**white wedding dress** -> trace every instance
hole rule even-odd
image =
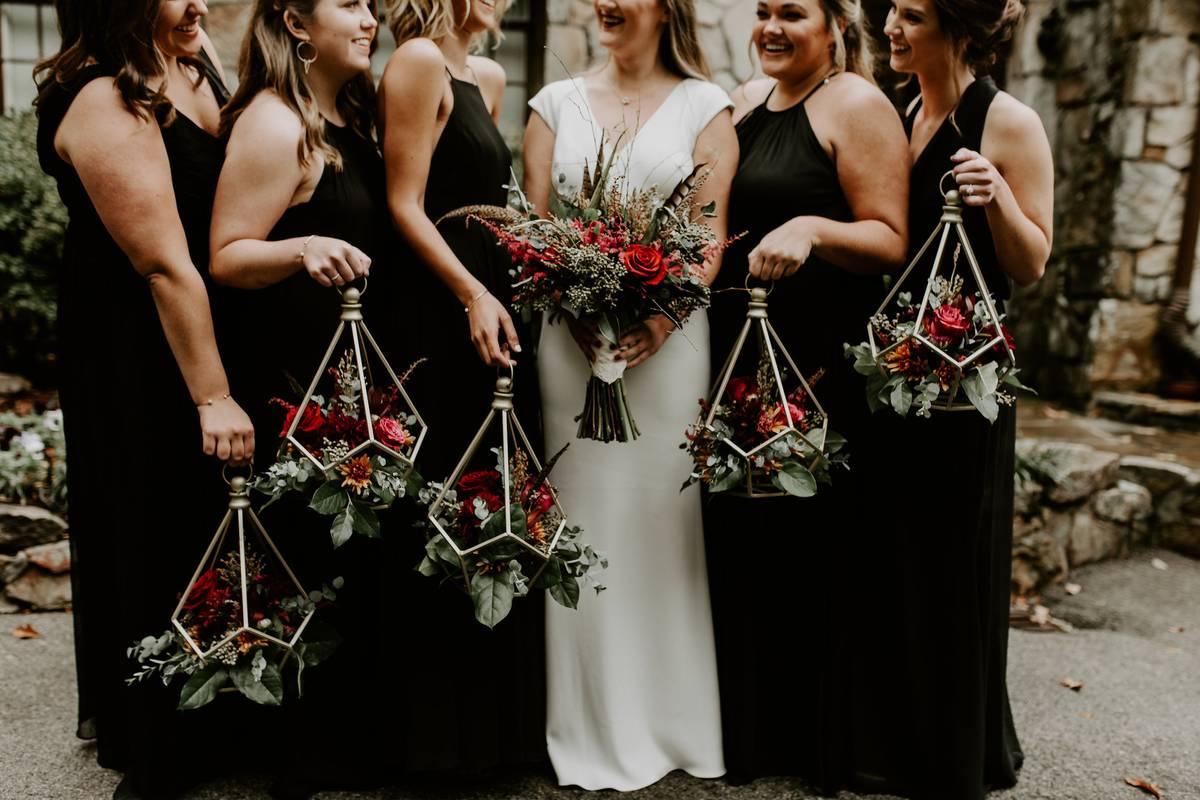
[[[607,443],[576,439],[576,416],[583,409],[590,368],[564,323],[543,325],[538,355],[547,454],[571,442],[555,469],[554,480],[571,523],[582,526],[587,540],[610,561],[601,579],[608,589],[597,596],[586,588],[576,611],[547,602],[548,750],[560,784],[592,789],[638,790],[678,768],[705,779],[724,774],[717,676],[698,486],[678,491],[690,470],[690,458],[678,447],[698,412],[698,400],[709,392],[709,332],[706,314],[698,312],[649,360],[624,375],[626,395],[641,434],[635,442]],[[626,135],[612,169],[631,188],[654,188],[664,200],[693,168],[692,152],[698,135],[716,115],[733,104],[719,86],[690,78],[680,83],[632,140]],[[529,103],[555,133],[552,175],[553,190],[568,196],[579,190],[584,163],[593,164],[602,132],[590,110],[584,83],[577,79],[548,84]]]

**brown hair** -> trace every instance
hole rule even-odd
[[[160,108],[167,107],[163,125],[174,120],[174,110],[167,99],[165,82],[156,89],[151,88],[150,82],[165,75],[167,63],[154,43],[154,30],[162,0],[108,0],[102,3],[95,0],[57,0],[56,9],[62,45],[60,51],[39,63],[35,68],[34,77],[38,87],[38,97],[34,104],[39,104],[53,85],[72,82],[90,62],[99,65],[104,74],[113,76],[116,87],[129,111],[145,121],[152,118]],[[196,68],[199,76],[199,62],[189,58],[180,58],[181,62]]]
[[[392,34],[397,46],[408,40],[421,37],[435,40],[443,38],[465,23],[470,13],[471,0],[467,0],[465,11],[461,19],[456,16],[454,8],[455,0],[382,0],[384,6],[382,17]],[[508,0],[500,0],[496,4],[496,18],[498,24],[509,6]],[[471,45],[472,52],[481,49],[485,36],[480,35]],[[498,29],[492,33],[498,38],[502,37]]]
[[[301,163],[307,165],[314,154],[320,154],[336,171],[342,167],[341,154],[326,140],[323,120],[295,51],[298,40],[293,37],[284,21],[285,11],[290,11],[303,20],[310,20],[319,0],[255,0],[249,27],[243,41],[238,64],[239,86],[222,113],[220,130],[222,135],[228,135],[242,112],[261,91],[271,90],[298,115],[304,128],[304,136],[298,146],[298,156]],[[370,140],[374,130],[375,91],[372,77],[364,72],[347,82],[337,94],[337,106],[353,131]]]
[[[711,81],[712,74],[707,59],[699,42],[696,19],[695,0],[660,0],[667,12],[668,17],[665,30],[660,40],[659,57],[667,69],[683,78],[693,78]]]
[[[1014,30],[1026,11],[1021,0],[933,0],[940,23],[948,38],[962,50],[962,58],[974,74],[986,73],[995,63],[998,56],[1010,41]]]

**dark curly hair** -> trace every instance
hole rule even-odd
[[[995,63],[999,55],[1004,52],[1012,37],[1014,30],[1026,11],[1022,0],[933,0],[941,26],[951,40],[962,48],[963,58],[968,67],[976,74],[986,73]]]

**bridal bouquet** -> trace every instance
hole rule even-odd
[[[514,598],[526,595],[533,589],[544,589],[563,607],[577,608],[581,583],[592,585],[597,593],[604,589],[593,573],[607,567],[607,560],[582,541],[582,529],[568,525],[548,476],[559,455],[555,455],[540,472],[531,472],[529,457],[518,448],[504,465],[499,448],[492,448],[496,465],[462,473],[450,490],[433,481],[419,491],[419,501],[433,509],[426,526],[428,537],[424,557],[417,569],[422,575],[462,580],[474,604],[476,620],[491,628],[508,615]]]
[[[270,566],[269,561],[247,543],[246,566],[248,613],[243,614],[240,560],[237,551],[227,552],[214,567],[200,574],[183,603],[177,622],[188,637],[173,628],[158,636],[148,636],[128,647],[127,655],[139,665],[126,684],[134,684],[158,677],[165,686],[183,680],[178,708],[186,711],[204,706],[229,684],[248,699],[263,705],[279,705],[284,698],[282,671],[293,652],[298,662],[297,681],[304,667],[317,665],[331,655],[341,641],[336,632],[313,618],[301,631],[302,638],[289,648],[276,642],[293,640],[304,620],[315,610],[330,605],[344,582],[339,577],[308,596],[295,594],[295,586]],[[260,634],[244,629],[246,621]]]
[[[286,412],[280,434],[282,441],[275,463],[254,480],[254,489],[270,497],[264,508],[290,493],[298,493],[310,500],[310,508],[332,518],[330,533],[335,546],[342,546],[355,532],[372,538],[381,535],[377,510],[391,505],[396,499],[405,497],[421,483],[409,464],[368,449],[349,458],[345,456],[368,440],[367,425],[354,365],[354,352],[348,348],[328,371],[332,382],[331,397],[312,394],[292,435],[307,454],[287,438],[297,416],[298,406],[277,397],[271,401]],[[370,388],[367,394],[376,441],[393,451],[407,451],[415,438],[411,431],[417,420],[400,401],[398,386],[394,384]],[[416,365],[412,365],[399,380],[404,383]],[[317,462],[333,464],[324,470]]]
[[[693,458],[693,470],[681,489],[700,481],[712,493],[740,490],[756,495],[764,485],[797,497],[810,497],[818,491],[818,484],[832,484],[831,467],[846,465],[845,438],[825,427],[825,419],[803,387],[794,388],[785,398],[781,398],[768,361],[762,358],[756,376],[731,378],[720,398],[710,425],[703,424],[712,410],[707,400],[701,400],[702,417],[686,432],[687,441],[680,446]],[[810,387],[820,379],[819,374],[809,380]]]
[[[918,416],[929,417],[933,408],[964,407],[960,395],[990,422],[997,418],[1000,405],[1010,405],[1015,397],[1006,387],[1026,388],[1019,380],[1012,354],[1015,345],[1001,314],[998,326],[989,319],[981,294],[964,292],[962,276],[938,276],[932,279],[929,302],[923,315],[909,292],[898,293],[893,312],[876,314],[868,323],[875,347],[868,341],[857,346],[845,345],[847,357],[853,358],[855,371],[867,376],[867,401],[873,411],[886,405],[903,417],[914,411]]]
[[[654,191],[624,191],[617,181],[609,180],[612,156],[605,161],[603,144],[593,170],[584,165],[581,189],[574,197],[561,198],[562,214],[538,218],[518,191],[520,210],[473,207],[458,210],[484,223],[507,249],[514,264],[514,305],[519,309],[548,312],[553,322],[568,314],[594,329],[608,342],[616,346],[625,331],[653,315],[662,313],[679,327],[694,310],[708,306],[710,292],[704,280],[704,262],[730,242],[720,243],[701,218],[714,215],[715,203],[695,209],[696,194],[707,176],[702,163],[678,186],[664,203]],[[615,348],[602,348],[596,353],[576,436],[607,442],[636,440],[640,433],[629,409],[622,378],[627,363],[615,354]]]

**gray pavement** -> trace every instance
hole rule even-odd
[[[1084,588],[1076,597],[1057,591],[1047,598],[1056,616],[1077,626],[1076,633],[1012,632],[1009,678],[1014,711],[1027,759],[1018,787],[991,795],[989,800],[1137,800],[1148,796],[1123,784],[1124,776],[1145,777],[1162,787],[1170,800],[1200,800],[1200,563],[1163,551],[1139,551],[1130,558],[1080,569],[1071,578]],[[73,738],[74,691],[70,617],[62,613],[0,617],[0,800],[108,800],[119,776],[96,766],[93,747]],[[370,793],[326,792],[320,800],[473,800],[586,798],[584,791],[557,788],[549,774],[528,774],[473,782],[459,779],[408,785]],[[650,788],[629,794],[630,800],[804,800],[817,797],[792,779],[760,780],[748,786],[730,787],[719,781],[700,781],[675,772]],[[267,796],[262,778],[250,776],[205,786],[189,795],[187,800],[256,800]],[[33,624],[43,638],[18,641],[9,631],[23,622]],[[1077,693],[1059,685],[1064,676],[1080,680],[1085,686]],[[1166,571],[1152,566],[1154,557],[1166,562]],[[844,792],[838,800],[860,797]]]

